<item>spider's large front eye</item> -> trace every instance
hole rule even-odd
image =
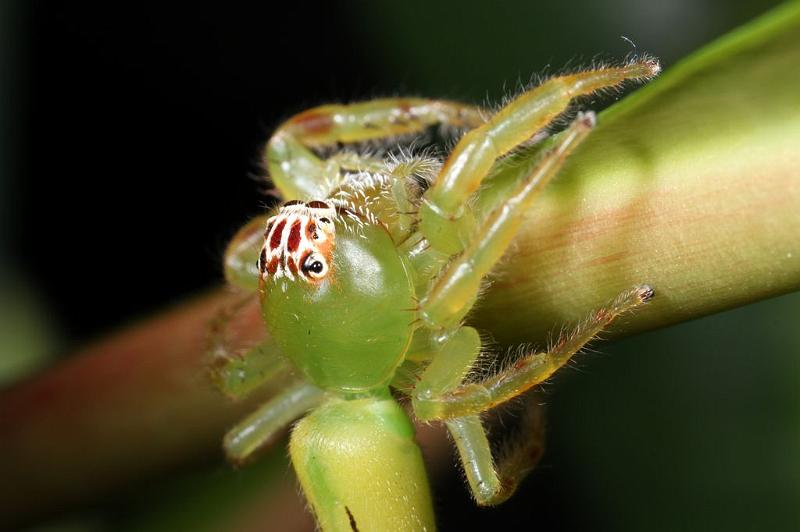
[[[312,253],[303,261],[302,269],[303,273],[312,278],[317,279],[324,277],[327,272],[327,265],[324,257],[317,253]]]

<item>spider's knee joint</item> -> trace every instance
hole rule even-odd
[[[459,253],[464,250],[468,242],[475,224],[474,217],[467,209],[459,209],[460,212],[450,213],[438,207],[432,202],[423,200],[419,210],[420,230],[433,248],[451,255]]]

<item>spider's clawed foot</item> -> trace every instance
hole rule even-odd
[[[651,286],[647,285],[643,285],[637,288],[637,292],[638,296],[642,303],[649,302],[655,295],[655,291]]]

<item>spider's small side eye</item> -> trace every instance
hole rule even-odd
[[[317,274],[321,273],[324,267],[322,263],[319,261],[314,261],[306,267],[307,271]]]
[[[328,224],[330,223],[330,219],[327,218],[327,217],[323,217],[319,219],[319,221],[324,223]]]

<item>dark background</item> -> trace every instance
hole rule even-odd
[[[0,9],[3,55],[2,178],[0,182],[0,285],[4,290],[7,343],[30,356],[14,362],[15,375],[125,322],[222,282],[220,262],[225,243],[240,225],[271,201],[261,180],[260,151],[272,128],[292,114],[316,104],[396,94],[410,94],[495,102],[538,73],[601,57],[619,57],[631,50],[623,35],[663,60],[666,68],[688,53],[778,3],[760,0],[676,2],[621,0],[543,5],[533,2],[408,2],[380,3],[363,1],[339,5],[328,2],[260,3],[259,7],[141,2],[129,5],[95,2],[4,2]],[[498,511],[474,509],[457,475],[438,488],[439,511],[444,530],[523,529],[552,530],[797,529],[797,432],[783,422],[797,413],[796,362],[800,339],[786,336],[800,307],[795,296],[619,343],[582,363],[583,372],[566,375],[546,401],[551,404],[550,452],[523,491]],[[108,518],[118,527],[137,510],[117,505],[89,521],[100,530]],[[679,384],[662,376],[689,373]]]

